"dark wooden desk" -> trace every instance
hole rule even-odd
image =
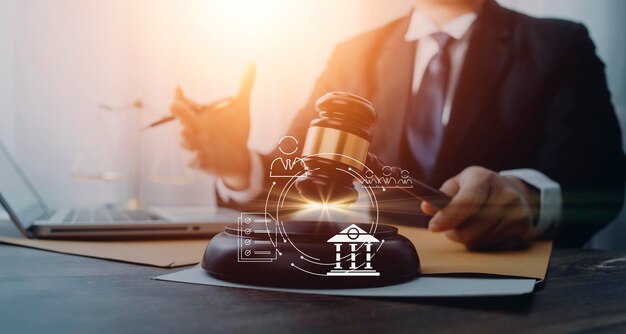
[[[143,333],[236,332],[240,333],[283,332],[395,332],[436,331],[461,333],[510,332],[561,332],[579,330],[591,330],[603,332],[626,332],[626,256],[622,254],[570,249],[556,249],[552,257],[547,280],[534,295],[512,298],[472,299],[371,299],[302,295],[191,285],[150,280],[154,276],[173,271],[169,270],[59,254],[0,244],[0,333],[96,333],[101,332],[124,333]]]

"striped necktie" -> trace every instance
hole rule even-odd
[[[422,174],[426,179],[432,176],[443,139],[443,131],[442,116],[447,94],[450,68],[450,57],[447,49],[453,38],[444,32],[436,32],[430,36],[439,44],[439,52],[433,56],[425,70],[418,92],[412,96],[406,131],[408,145],[415,161],[421,169]]]

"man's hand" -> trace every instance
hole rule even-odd
[[[195,157],[189,165],[221,178],[230,189],[239,190],[247,188],[249,183],[250,163],[249,152],[247,147],[250,125],[250,95],[255,77],[255,64],[250,64],[246,69],[238,96],[210,105],[200,105],[185,97],[181,89],[177,87],[176,96],[170,108],[171,113],[179,119],[183,126],[181,133],[183,139],[182,146],[195,153]]]
[[[526,246],[533,237],[533,220],[538,196],[525,183],[514,177],[502,176],[497,173],[481,167],[468,167],[462,172],[444,183],[440,190],[452,197],[451,203],[442,210],[438,212],[436,208],[427,203],[422,202],[422,210],[427,214],[433,216],[429,224],[429,229],[434,232],[444,232],[449,239],[463,244],[469,249],[474,250],[497,249],[512,249]]]

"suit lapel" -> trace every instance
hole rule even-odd
[[[449,165],[458,150],[463,149],[463,144],[468,138],[477,119],[484,110],[488,98],[497,91],[497,84],[506,70],[511,56],[511,51],[508,42],[510,35],[510,26],[506,23],[505,11],[494,1],[488,0],[485,4],[480,15],[475,24],[460,76],[452,106],[450,119],[445,131],[444,138],[438,161],[439,166]]]
[[[417,43],[404,41],[404,37],[410,21],[410,15],[400,20],[384,41],[376,57],[375,76],[375,86],[372,100],[379,114],[379,122],[375,130],[372,151],[377,152],[381,160],[389,164],[399,164],[401,160],[399,147],[401,147],[404,125],[403,125],[412,83],[414,60]]]

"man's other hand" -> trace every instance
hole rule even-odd
[[[250,127],[250,97],[255,77],[255,64],[249,64],[244,74],[238,96],[209,105],[201,105],[185,97],[181,89],[177,88],[175,98],[170,107],[171,113],[178,118],[183,126],[181,133],[183,147],[195,153],[194,159],[190,161],[189,165],[221,178],[227,186],[234,190],[242,190],[248,187],[251,161],[247,145]]]
[[[533,220],[535,216],[537,197],[533,190],[519,179],[509,176],[502,176],[495,172],[481,167],[468,167],[459,174],[448,180],[442,185],[441,190],[452,197],[451,202],[443,210],[439,211],[430,204],[423,202],[421,208],[427,214],[433,216],[429,224],[429,230],[436,232],[444,232],[449,239],[463,244],[471,250],[508,249],[520,248],[528,245],[533,236]]]

